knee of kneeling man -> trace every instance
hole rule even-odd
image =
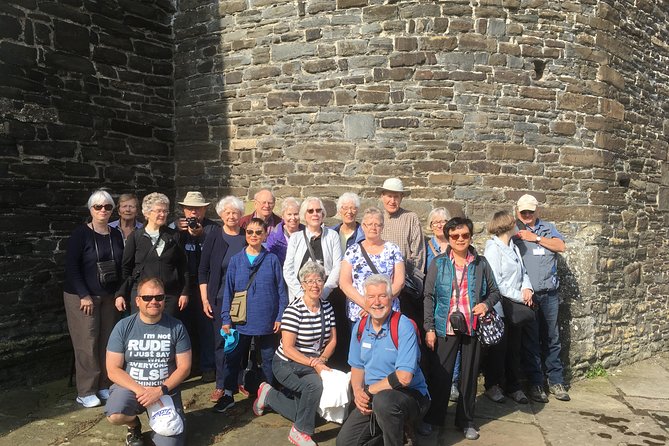
[[[396,398],[393,398],[393,394],[397,390],[384,390],[374,395],[373,400],[373,410],[376,414],[381,413],[396,412],[398,407],[398,402]]]
[[[127,415],[120,413],[114,413],[107,416],[108,421],[112,424],[117,425],[125,424],[126,423],[128,419],[128,415]]]

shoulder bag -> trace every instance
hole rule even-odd
[[[247,321],[247,294],[250,287],[260,266],[259,263],[250,276],[248,282],[244,290],[235,292],[232,299],[230,310],[231,321],[237,325],[244,325]]]

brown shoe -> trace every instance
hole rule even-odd
[[[210,401],[215,403],[216,402],[224,395],[224,389],[220,389],[217,388],[211,393],[210,397]]]

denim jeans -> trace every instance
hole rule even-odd
[[[563,373],[563,366],[560,359],[561,346],[558,322],[559,298],[557,290],[545,292],[535,292],[533,299],[538,305],[537,317],[534,321],[527,324],[523,327],[523,337],[522,341],[523,351],[523,367],[531,385],[543,385],[542,358],[549,384],[564,384]]]
[[[273,388],[267,394],[266,402],[268,406],[286,418],[294,422],[296,430],[309,435],[314,434],[317,411],[323,390],[322,380],[314,368],[300,364],[290,360],[286,361],[275,355],[272,367],[276,380],[286,388],[294,392],[294,396],[289,397]]]

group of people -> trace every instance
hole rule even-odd
[[[170,201],[163,193],[149,193],[141,202],[142,223],[137,219],[138,198],[126,193],[118,198],[118,221],[109,222],[116,205],[108,191],[97,190],[88,198],[89,221],[74,230],[67,246],[64,302],[75,354],[77,402],[88,408],[105,403],[109,422],[128,426],[126,445],[142,445],[142,428],[137,415],[170,394],[177,412],[183,418],[179,385],[196,370],[204,382],[215,382],[210,398],[216,412],[224,412],[235,405],[234,393],[255,396],[253,410],[258,417],[270,408],[294,422],[287,438],[296,445],[312,445],[325,371],[349,369],[353,401],[337,439],[337,445],[364,444],[376,438],[387,445],[402,445],[406,435],[430,433],[433,426],[444,427],[449,399],[457,401],[455,423],[468,440],[480,437],[473,420],[479,370],[485,375],[485,396],[500,404],[508,397],[517,403],[548,402],[547,389],[557,400],[569,400],[563,377],[558,326],[558,253],[565,251],[565,241],[554,225],[539,218],[538,200],[527,193],[517,201],[515,215],[507,211],[496,212],[486,228],[491,235],[481,256],[473,247],[474,223],[466,217],[452,217],[444,207],[431,210],[426,227],[433,234],[426,239],[417,214],[400,207],[408,192],[399,178],[388,178],[378,190],[381,206],[361,210],[361,200],[355,193],[343,193],[336,204],[340,225],[325,227],[326,210],[321,198],[283,198],[280,217],[274,213],[275,197],[268,188],[254,194],[254,212],[244,216],[244,203],[234,195],[222,198],[215,206],[221,225],[205,217],[209,204],[200,192],[188,192],[180,204],[184,215],[168,224]],[[478,337],[483,319],[495,313],[503,319],[504,337],[495,345],[483,346]],[[185,433],[166,435],[152,432],[155,445],[185,444]],[[250,367],[256,367],[261,383],[252,389],[242,377]],[[527,394],[522,387],[523,374],[528,382]]]

